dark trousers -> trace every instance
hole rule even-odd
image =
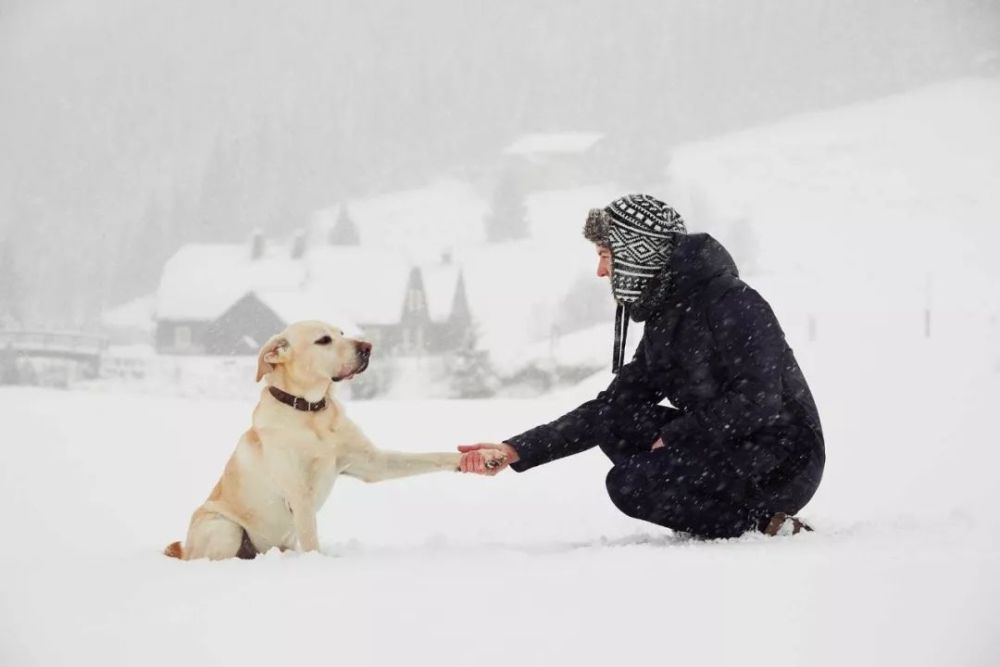
[[[792,455],[785,457],[779,467],[765,474],[744,469],[725,449],[681,450],[670,446],[651,451],[638,451],[626,457],[614,456],[616,464],[606,477],[607,489],[613,503],[626,515],[703,538],[729,538],[756,529],[777,511],[795,514],[810,500],[819,485],[825,460],[821,442],[802,441],[795,443]]]

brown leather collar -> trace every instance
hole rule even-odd
[[[275,399],[298,410],[308,412],[316,412],[322,410],[326,407],[326,399],[325,397],[316,402],[309,402],[305,399],[288,393],[273,386],[269,386],[268,390]]]

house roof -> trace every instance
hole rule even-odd
[[[591,132],[563,132],[561,133],[535,133],[523,135],[519,137],[502,151],[505,155],[531,156],[546,154],[584,154],[605,136],[601,133]]]
[[[252,259],[249,244],[189,244],[180,248],[165,264],[156,298],[156,319],[206,321],[214,320],[247,292],[260,289],[295,288],[303,284],[305,269],[303,262],[292,258],[290,248],[286,245],[265,244],[263,255],[257,259]]]
[[[166,265],[157,300],[158,318],[211,321],[249,292],[253,292],[284,320],[321,319],[332,323],[351,322],[360,327],[400,323],[412,267],[420,267],[430,318],[438,323],[450,317],[460,274],[464,279],[467,300],[482,347],[490,350],[499,365],[523,362],[525,346],[552,337],[560,303],[580,276],[592,276],[595,259],[592,247],[579,232],[589,208],[611,200],[618,191],[613,184],[533,193],[525,199],[532,238],[501,243],[443,243],[434,235],[449,234],[447,223],[437,228],[432,210],[396,211],[399,234],[387,221],[367,220],[378,233],[367,238],[365,225],[358,222],[364,246],[333,246],[325,243],[322,225],[314,228],[305,253],[295,260],[288,244],[266,243],[263,258],[251,261],[249,244],[184,246]],[[434,253],[396,247],[421,230],[434,241],[428,245]],[[406,202],[411,194],[399,193],[381,198],[386,215],[391,214],[388,202]],[[482,224],[473,224],[474,212],[470,207],[461,221],[481,236]],[[441,262],[441,252],[452,248],[453,263]],[[433,199],[416,198],[431,207]],[[358,221],[364,217],[363,207],[358,209]],[[442,197],[449,188],[442,189],[434,197]],[[337,208],[326,212],[336,219]],[[458,224],[457,212],[451,223]]]
[[[284,322],[289,323],[306,320],[319,320],[338,327],[348,335],[359,335],[363,332],[350,316],[346,314],[343,307],[314,289],[304,290],[277,289],[275,290],[261,290],[254,292],[255,296]]]
[[[234,303],[249,292],[255,292],[284,319],[323,319],[325,313],[359,324],[389,324],[399,321],[409,270],[408,263],[395,252],[342,246],[311,247],[302,257],[293,258],[288,244],[268,244],[260,259],[251,259],[249,247],[243,244],[193,244],[182,247],[165,265],[156,300],[156,318],[163,320],[210,321],[216,319]],[[301,296],[293,299],[292,292],[300,292]]]

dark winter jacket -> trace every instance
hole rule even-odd
[[[769,304],[755,291],[742,282],[730,254],[708,234],[690,234],[679,243],[665,271],[652,280],[632,309],[633,320],[645,321],[645,331],[632,361],[624,366],[605,391],[559,419],[506,440],[517,449],[520,460],[511,467],[519,471],[598,446],[616,463],[639,451],[647,451],[658,437],[677,454],[724,456],[736,473],[763,485],[784,485],[809,466],[811,475],[821,475],[824,456],[820,420],[811,393]],[[666,398],[676,409],[658,405]],[[675,276],[668,286],[661,277],[666,275]]]

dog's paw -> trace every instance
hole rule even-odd
[[[493,470],[501,467],[507,463],[507,456],[502,452],[494,450],[482,450],[484,460],[484,464],[487,469]]]

